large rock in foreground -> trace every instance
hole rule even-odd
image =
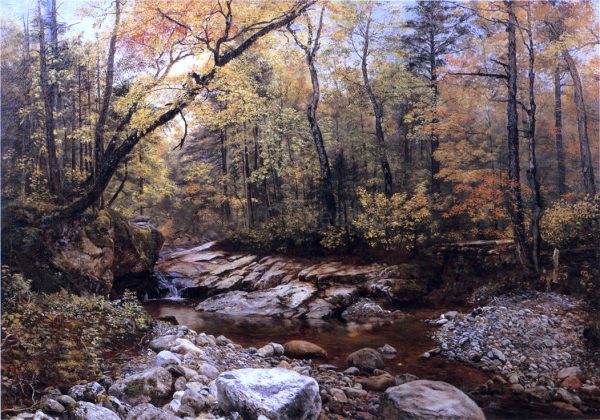
[[[387,389],[381,401],[380,410],[380,418],[388,420],[404,419],[409,420],[434,419],[457,420],[485,420],[484,414],[474,401],[457,388],[445,382],[424,380],[417,380]]]
[[[79,293],[97,293],[106,295],[112,290],[114,278],[132,274],[138,274],[151,271],[159,255],[164,239],[159,231],[147,223],[139,224],[132,223],[116,212],[103,210],[98,212],[96,216],[85,215],[78,221],[58,222],[51,226],[43,228],[24,223],[5,226],[2,232],[4,259],[9,262],[13,268],[22,271],[26,277],[31,279],[33,289],[46,292],[55,292],[62,288]]]
[[[217,397],[220,409],[227,413],[236,411],[244,418],[256,419],[261,415],[265,416],[272,420],[302,420],[317,419],[321,409],[321,401],[318,384],[314,379],[284,368],[262,369],[254,369],[250,368],[224,372],[216,379]]]

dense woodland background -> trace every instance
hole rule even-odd
[[[156,224],[167,239],[164,248],[192,246],[213,238],[253,254],[280,252],[309,254],[316,259],[325,254],[384,256],[430,264],[432,255],[450,243],[478,240],[514,239],[515,257],[488,268],[499,289],[515,289],[514,277],[529,287],[562,289],[575,282],[591,304],[589,332],[600,343],[599,295],[600,201],[599,29],[597,3],[590,0],[360,2],[356,1],[100,0],[82,5],[81,17],[94,26],[64,20],[58,0],[40,0],[23,20],[1,18],[2,276],[2,403],[26,411],[45,387],[99,377],[113,352],[140,343],[152,324],[134,293],[115,300],[106,299],[115,279],[139,263],[148,278],[164,240],[154,228],[135,226],[121,217]],[[458,277],[466,278],[477,269],[457,257],[450,262]],[[142,230],[146,230],[147,248],[137,245]]]
[[[515,238],[522,263],[539,272],[540,220],[547,214],[543,239],[557,248],[580,241],[598,215],[597,190],[600,142],[598,106],[598,20],[593,1],[403,2],[208,2],[146,0],[105,2],[84,12],[96,16],[97,26],[78,35],[62,20],[55,0],[45,0],[23,21],[2,20],[2,203],[37,211],[45,221],[76,216],[87,210],[111,207],[129,216],[144,215],[158,223],[168,238],[231,238],[237,243],[269,250],[317,249],[344,252],[366,246],[411,251],[433,243],[477,239]]]

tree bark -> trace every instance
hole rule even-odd
[[[94,139],[94,150],[95,174],[99,173],[99,165],[101,165],[104,152],[104,135],[113,88],[114,76],[114,65],[117,39],[117,35],[120,19],[120,0],[115,0],[115,20],[113,29],[109,43],[105,83],[101,107],[99,111],[98,120],[95,128]]]
[[[524,267],[529,268],[527,245],[524,224],[523,205],[520,181],[519,150],[518,116],[517,105],[517,81],[518,74],[516,48],[516,30],[518,23],[513,8],[513,2],[505,0],[508,16],[506,30],[508,34],[507,47],[508,60],[507,69],[508,98],[507,103],[507,135],[509,164],[508,173],[509,182],[508,189],[508,211],[511,219],[516,248],[517,256],[520,262]]]
[[[39,34],[39,50],[40,72],[40,81],[42,94],[44,103],[45,129],[45,136],[47,152],[48,170],[48,180],[50,193],[56,195],[59,201],[63,201],[62,183],[60,167],[57,156],[55,136],[55,124],[53,106],[54,95],[49,80],[47,57],[47,49],[45,37],[45,26],[40,4],[38,2]]]
[[[541,238],[540,229],[540,221],[543,205],[537,171],[536,142],[536,109],[537,107],[535,99],[535,52],[533,42],[533,28],[530,18],[530,5],[528,2],[527,7],[528,33],[528,43],[525,45],[528,51],[529,57],[528,79],[529,109],[527,113],[528,117],[528,150],[529,154],[527,174],[527,179],[532,192],[531,209],[531,233],[532,239],[531,258],[535,272],[538,276],[541,272],[540,257]]]
[[[337,212],[336,202],[333,190],[332,174],[328,157],[324,144],[322,133],[318,124],[316,113],[320,99],[320,86],[315,63],[316,54],[320,46],[320,38],[322,27],[324,11],[324,5],[321,10],[317,31],[314,40],[312,25],[309,20],[308,27],[308,41],[307,45],[302,44],[292,31],[296,43],[304,50],[309,71],[311,77],[312,89],[311,101],[307,109],[307,117],[309,122],[311,133],[317,152],[320,168],[320,174],[319,193],[324,209],[324,222],[330,224],[335,224]]]
[[[227,154],[226,137],[226,133],[225,129],[221,129],[219,135],[220,145],[221,165],[221,169],[223,192],[224,198],[221,205],[223,217],[225,221],[229,221],[231,217],[231,209],[229,204],[227,178],[228,173],[227,164]]]
[[[369,50],[370,25],[372,20],[372,10],[369,10],[369,14],[367,19],[361,61],[361,68],[364,86],[373,108],[375,123],[377,146],[380,162],[384,180],[384,192],[387,197],[391,196],[393,191],[393,182],[391,170],[386,154],[385,137],[382,125],[383,115],[383,108],[377,99],[372,89],[368,74],[368,65],[367,61]]]
[[[559,66],[556,66],[554,73],[554,88],[555,118],[555,139],[556,149],[557,171],[557,187],[559,196],[564,195],[566,191],[565,184],[565,177],[566,173],[565,168],[565,161],[562,130],[562,108],[561,85],[561,74]]]
[[[584,99],[582,83],[574,60],[568,50],[563,50],[562,55],[566,63],[574,85],[574,99],[576,108],[581,162],[584,187],[586,193],[592,196],[596,194],[594,171],[589,141],[587,125],[587,113]]]

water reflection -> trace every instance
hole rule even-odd
[[[386,365],[394,373],[412,373],[422,378],[444,380],[464,389],[472,389],[488,380],[487,374],[474,368],[440,358],[423,359],[419,356],[437,344],[430,337],[431,327],[421,321],[435,313],[419,312],[393,322],[361,324],[347,323],[336,320],[301,320],[279,319],[264,317],[234,317],[196,311],[192,305],[165,301],[146,302],[146,308],[151,315],[155,317],[170,315],[175,316],[180,324],[185,325],[199,332],[204,332],[217,336],[222,334],[245,347],[260,347],[270,342],[284,343],[293,339],[303,339],[319,345],[325,349],[329,356],[327,363],[343,368],[348,354],[363,347],[377,348],[389,344],[397,349],[397,354],[386,359]]]

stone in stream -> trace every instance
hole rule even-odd
[[[292,340],[284,343],[284,354],[289,357],[298,358],[327,358],[327,354],[325,350],[319,346],[310,342],[302,340]]]
[[[457,388],[444,382],[424,380],[418,380],[389,388],[385,392],[382,398],[379,410],[380,418],[385,420],[408,419],[444,419],[467,420],[485,420],[484,414],[474,401]]]
[[[580,379],[583,379],[583,373],[581,369],[581,368],[574,366],[573,367],[569,367],[561,369],[557,374],[556,377],[558,381],[561,381],[571,376],[574,376]]]
[[[388,388],[396,385],[396,381],[393,376],[386,372],[378,375],[365,378],[357,378],[356,381],[363,386],[367,390],[379,391],[383,391]]]
[[[371,348],[363,348],[352,353],[347,357],[346,362],[348,367],[354,366],[358,368],[362,371],[371,372],[376,369],[384,369],[384,361],[380,353],[375,350]]]
[[[295,281],[266,290],[250,292],[240,291],[233,291],[206,299],[195,308],[200,311],[217,312],[227,315],[245,316],[250,315],[275,316],[291,317],[295,315],[299,315],[304,313],[307,309],[300,308],[318,291],[315,287],[309,284]]]
[[[109,389],[109,394],[116,397],[129,404],[134,405],[159,401],[170,396],[173,380],[172,376],[169,371],[162,367],[155,367],[119,380]]]
[[[216,380],[216,387],[217,399],[220,409],[226,413],[237,412],[244,418],[256,418],[262,415],[272,420],[316,420],[321,410],[321,401],[318,384],[314,379],[284,368],[259,369],[247,368],[222,373]]]

